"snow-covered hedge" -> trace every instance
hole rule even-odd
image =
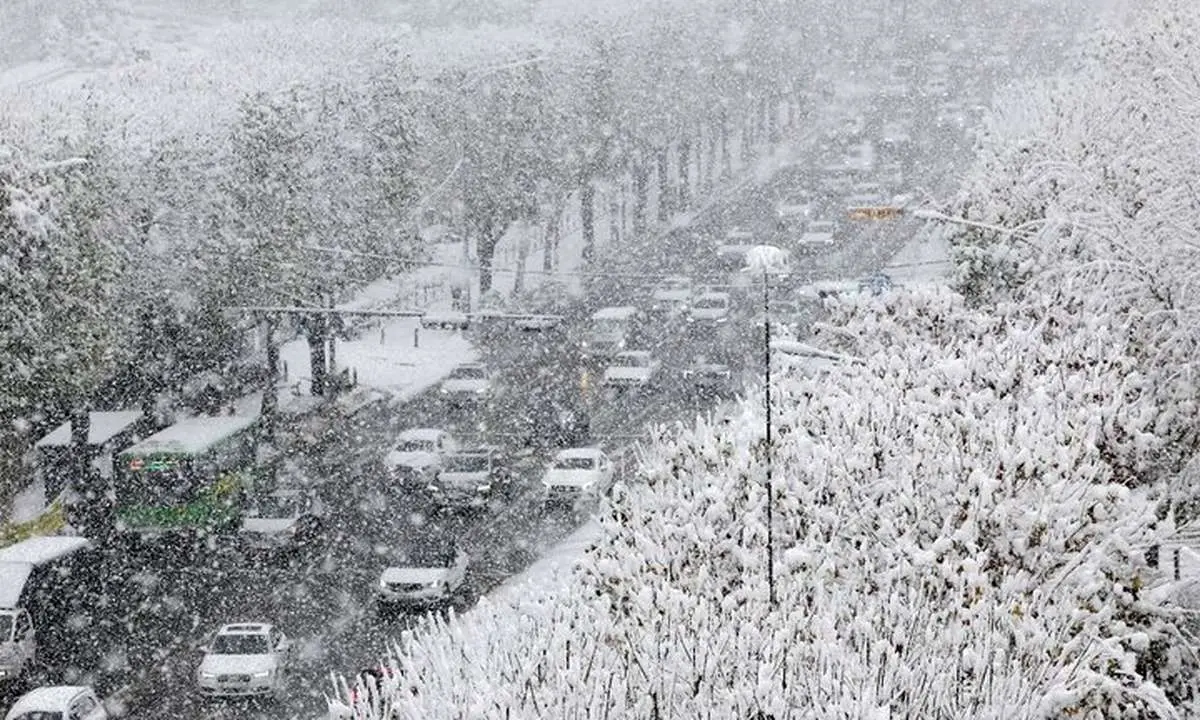
[[[360,717],[443,718],[1170,718],[1195,716],[1198,662],[1191,615],[1148,591],[1144,551],[1174,529],[1172,515],[1161,512],[1172,473],[1195,446],[1194,311],[1195,223],[1188,160],[1195,157],[1191,60],[1196,19],[1152,2],[1119,39],[1103,39],[1080,74],[1018,97],[995,123],[956,209],[971,221],[1014,228],[1008,233],[962,228],[955,235],[963,292],[923,291],[845,303],[817,333],[823,342],[866,361],[818,380],[787,376],[779,382],[771,459],[778,603],[770,603],[767,578],[767,461],[761,402],[751,396],[728,425],[701,424],[649,451],[637,481],[618,487],[598,541],[573,581],[550,597],[479,606],[468,615],[399,640],[378,708],[360,707]]]

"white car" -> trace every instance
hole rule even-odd
[[[37,640],[32,621],[28,612],[21,608],[0,609],[0,683],[6,683],[18,680],[33,663],[37,652]]]
[[[692,321],[722,323],[728,320],[731,302],[729,293],[723,292],[711,292],[702,294],[694,301],[689,315]]]
[[[431,608],[450,602],[463,589],[469,558],[464,552],[451,548],[427,547],[410,552],[404,563],[385,568],[381,574],[377,592],[377,602],[382,610],[404,607],[409,608]]]
[[[804,223],[815,213],[815,206],[811,196],[806,193],[796,193],[779,201],[776,206],[776,221],[780,229],[788,229]]]
[[[490,497],[505,496],[513,489],[511,473],[508,468],[508,460],[500,449],[495,447],[485,447],[446,454],[437,476],[426,489],[441,503],[448,505],[464,504],[477,505]]]
[[[689,278],[681,276],[670,276],[663,279],[656,284],[651,294],[651,312],[664,312],[676,315],[686,311],[693,295],[693,283]]]
[[[431,428],[419,428],[402,431],[395,447],[385,456],[384,464],[394,477],[402,482],[425,481],[436,475],[444,455],[459,449],[457,441],[444,430]]]
[[[648,351],[624,351],[617,354],[614,358],[611,365],[604,371],[603,384],[608,387],[645,387],[651,384],[657,374],[660,364],[658,360]]]
[[[204,655],[197,672],[198,687],[203,695],[213,697],[239,697],[278,694],[285,688],[292,647],[289,639],[273,625],[265,623],[239,623],[222,626],[202,649]]]
[[[102,702],[91,687],[83,686],[48,686],[34,689],[24,695],[13,705],[5,716],[5,720],[107,720],[110,716]]]
[[[260,551],[297,550],[313,545],[320,537],[326,512],[325,504],[314,494],[298,488],[282,488],[251,500],[240,529],[240,537],[247,548]]]
[[[460,365],[452,370],[440,386],[440,392],[442,397],[453,402],[476,402],[487,398],[492,389],[491,374],[486,366],[478,363],[470,363]]]
[[[583,496],[596,496],[607,492],[613,483],[614,469],[611,459],[599,448],[573,448],[559,451],[543,475],[542,482],[547,502],[562,501],[574,501]]]

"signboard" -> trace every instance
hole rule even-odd
[[[904,214],[903,209],[899,207],[885,206],[863,207],[852,207],[848,209],[849,218],[852,220],[871,220],[892,219],[900,216]]]

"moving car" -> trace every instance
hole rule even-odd
[[[699,356],[694,363],[684,370],[683,376],[691,389],[703,395],[722,394],[732,389],[732,376],[730,368],[726,364],[714,362],[703,356]]]
[[[728,319],[731,302],[730,294],[724,292],[709,292],[700,295],[694,302],[691,309],[689,319],[696,322],[706,322],[723,323]]]
[[[444,455],[457,450],[459,446],[456,440],[446,431],[433,428],[417,428],[402,432],[394,449],[385,456],[384,464],[395,479],[402,483],[426,482],[435,477]]]
[[[492,389],[491,374],[485,365],[478,363],[469,363],[460,365],[452,370],[440,386],[440,392],[443,398],[456,403],[465,403],[483,401],[488,397]]]
[[[19,698],[5,716],[5,720],[107,720],[110,716],[102,702],[91,687],[83,686],[46,686],[34,689]]]
[[[593,314],[580,349],[585,355],[593,357],[609,357],[625,349],[642,317],[642,312],[633,306],[604,307]]]
[[[248,548],[259,551],[298,550],[314,545],[322,535],[326,506],[315,493],[297,488],[283,488],[254,498],[249,504],[240,529],[241,540]]]
[[[815,220],[810,222],[804,233],[794,241],[798,251],[802,253],[813,252],[832,247],[836,242],[837,225],[834,221],[824,220]]]
[[[672,315],[680,315],[686,311],[691,301],[693,293],[693,285],[691,279],[683,276],[670,276],[662,279],[656,284],[651,293],[651,312]]]
[[[776,205],[776,219],[777,227],[781,230],[793,229],[805,223],[815,212],[815,206],[811,194],[806,192],[794,192],[781,199]]]
[[[607,492],[614,480],[614,467],[610,458],[599,448],[572,448],[558,452],[541,478],[547,503],[562,502],[572,503],[584,497],[595,497]]]
[[[426,489],[443,505],[478,505],[492,497],[508,495],[512,488],[512,477],[508,465],[508,459],[498,447],[484,447],[445,454],[438,473]]]
[[[197,672],[197,683],[202,694],[211,697],[241,697],[278,694],[285,688],[292,647],[291,641],[280,631],[269,623],[236,623],[222,626],[201,650],[204,654]]]
[[[617,354],[612,363],[605,371],[603,378],[603,384],[608,387],[632,387],[643,388],[651,384],[655,378],[660,365],[658,360],[648,351],[625,351]]]
[[[469,558],[465,553],[452,547],[426,546],[409,551],[403,563],[387,567],[382,571],[377,591],[377,601],[380,609],[384,611],[400,608],[432,608],[451,602],[463,590]]]

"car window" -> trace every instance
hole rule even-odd
[[[25,635],[29,634],[33,630],[31,619],[27,613],[22,612],[17,615],[17,635],[19,639],[23,639]]]
[[[59,712],[41,711],[34,710],[26,712],[19,715],[15,716],[13,720],[63,720],[63,714]]]
[[[397,449],[401,452],[429,452],[436,449],[434,441],[428,440],[414,440],[402,441]]]
[[[590,470],[595,468],[596,459],[589,457],[565,457],[557,460],[554,465],[554,469],[567,470]]]

